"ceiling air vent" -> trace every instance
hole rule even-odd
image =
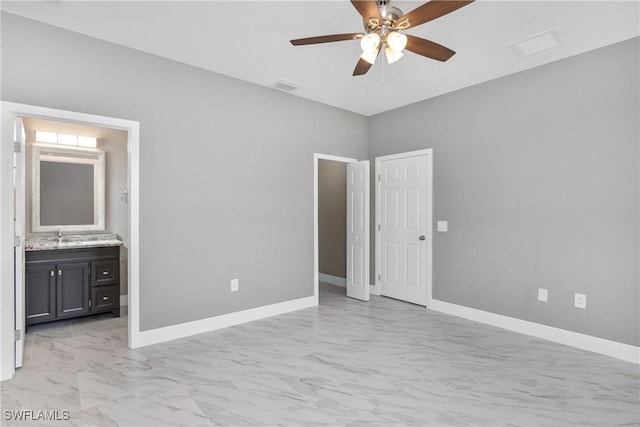
[[[301,87],[301,85],[291,82],[283,80],[279,80],[271,84],[271,87],[275,89],[287,92],[291,92],[296,90]]]
[[[542,52],[557,47],[561,45],[561,41],[556,30],[553,29],[531,36],[517,42],[509,44],[509,47],[513,50],[515,54],[521,58],[527,56]]]

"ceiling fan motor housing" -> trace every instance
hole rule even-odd
[[[377,22],[377,19],[373,20],[363,20],[365,31],[368,33],[379,30],[385,35],[395,26],[395,21],[404,15],[401,9],[394,6],[389,5],[389,1],[383,0],[378,1],[378,5],[383,21],[382,23]]]

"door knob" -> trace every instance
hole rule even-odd
[[[419,240],[423,241],[424,240],[427,238],[423,235],[421,235],[420,237],[419,235]]]

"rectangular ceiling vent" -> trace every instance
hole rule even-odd
[[[296,90],[301,87],[301,85],[291,82],[283,80],[279,80],[271,84],[271,87],[275,89],[287,92],[291,92]]]
[[[562,44],[559,36],[556,30],[552,29],[534,35],[513,43],[509,44],[509,46],[517,56],[521,58],[555,48]]]

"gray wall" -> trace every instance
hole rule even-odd
[[[128,295],[128,264],[129,230],[128,205],[120,199],[122,192],[128,189],[128,173],[127,169],[128,163],[128,136],[126,131],[111,129],[101,129],[101,136],[98,140],[98,147],[106,152],[106,184],[105,188],[106,198],[106,227],[108,231],[116,233],[124,243],[120,250],[120,295]]]
[[[319,272],[346,279],[346,174],[347,164],[343,162],[324,160],[319,160],[318,169],[318,218],[319,240]]]
[[[128,248],[129,240],[129,232],[128,207],[126,203],[121,200],[120,196],[127,188],[128,171],[127,173],[128,155],[127,149],[128,139],[127,132],[119,130],[109,129],[98,141],[98,148],[105,151],[106,155],[106,183],[105,188],[106,208],[105,206],[106,227],[108,231],[116,233]]]
[[[141,331],[313,295],[313,152],[367,159],[367,118],[324,105],[46,25],[5,13],[2,14],[2,100],[11,101],[140,121],[140,265]],[[239,277],[239,292],[229,292],[230,279]]]
[[[370,157],[426,148],[434,148],[434,220],[449,220],[449,233],[434,233],[434,256],[433,295],[436,299],[634,345],[639,345],[639,83],[639,45],[638,38],[371,117],[370,124]],[[573,308],[573,293],[587,294],[587,310]],[[549,302],[545,304],[537,301],[537,287],[549,289]]]

